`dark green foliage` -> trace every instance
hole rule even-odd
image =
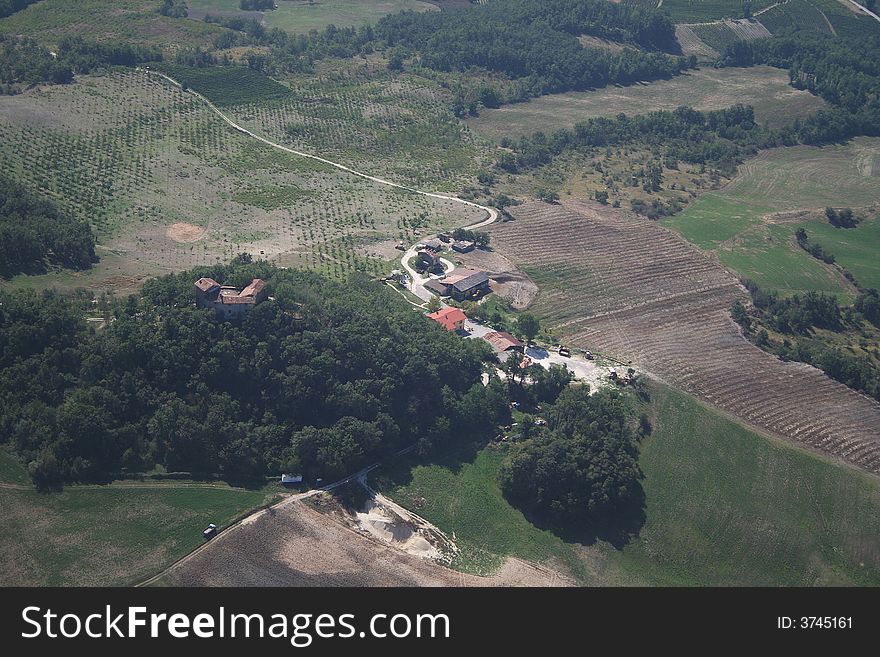
[[[81,37],[64,37],[58,44],[58,61],[71,67],[75,72],[84,74],[101,67],[112,66],[122,66],[133,67],[140,63],[158,61],[162,60],[161,51],[151,48],[131,45],[124,43],[100,43],[86,40]]]
[[[461,241],[474,242],[478,246],[482,248],[488,246],[490,242],[490,236],[487,232],[481,231],[474,231],[461,228],[456,228],[452,233],[453,239]]]
[[[19,11],[38,1],[39,0],[0,0],[0,18],[7,17]]]
[[[286,98],[291,95],[290,89],[261,73],[250,68],[236,66],[213,68],[207,67],[174,65],[165,63],[161,67],[169,75],[188,87],[202,94],[215,104],[223,106],[274,100]]]
[[[159,464],[171,471],[215,473],[228,477],[259,477],[289,468],[325,481],[348,473],[418,440],[433,446],[461,437],[490,434],[498,423],[509,420],[506,395],[500,383],[484,388],[479,381],[487,348],[478,341],[462,340],[416,313],[396,296],[362,276],[337,284],[312,273],[276,269],[268,263],[239,258],[231,264],[168,276],[147,283],[141,299],[130,298],[114,307],[112,323],[96,333],[84,328],[80,300],[23,292],[4,296],[0,308],[0,438],[28,464],[39,483],[100,479],[122,471],[143,471]],[[258,304],[240,323],[227,323],[193,304],[192,282],[203,275],[238,286],[257,276],[266,279],[275,299]]]
[[[859,218],[855,216],[851,208],[847,207],[840,210],[835,210],[834,208],[828,207],[825,211],[826,216],[830,224],[836,227],[843,228],[853,228],[857,226],[859,222]]]
[[[576,386],[566,389],[547,413],[548,425],[538,436],[513,446],[499,473],[499,483],[506,497],[515,505],[537,517],[566,526],[583,522],[600,522],[610,518],[643,497],[640,482],[642,474],[638,464],[638,449],[628,407],[618,392],[601,391],[591,396],[587,387]]]
[[[275,0],[240,0],[239,7],[243,10],[253,10],[258,11],[273,10],[275,7]]]
[[[0,36],[0,93],[13,93],[18,90],[14,85],[22,85],[26,87],[46,82],[58,84],[67,84],[73,80],[73,72],[68,64],[57,61],[47,50],[31,39]]]
[[[529,341],[533,340],[540,330],[540,323],[535,315],[528,313],[523,313],[517,317],[517,322],[516,324],[518,333]]]
[[[598,117],[577,124],[573,130],[559,130],[548,137],[542,131],[513,145],[516,154],[503,153],[496,165],[501,169],[514,172],[544,165],[565,151],[639,143],[647,145],[669,159],[710,165],[732,173],[738,163],[761,148],[778,145],[782,138],[755,123],[753,109],[747,106],[737,105],[723,110],[702,112],[683,106],[673,111],[659,111],[631,117],[621,114],[614,118]],[[648,177],[652,189],[659,189],[662,179],[660,168]]]
[[[174,18],[186,18],[188,15],[188,9],[185,0],[163,0],[158,12],[163,15]]]
[[[672,21],[664,13],[635,5],[613,4],[599,0],[548,0],[538,3],[527,0],[495,0],[460,11],[450,12],[400,13],[384,17],[375,27],[375,35],[388,46],[403,45],[419,53],[422,65],[439,71],[462,71],[477,67],[505,74],[522,82],[514,100],[574,89],[600,87],[612,83],[630,84],[642,80],[662,78],[677,74],[688,65],[684,58],[671,57],[660,52],[647,52],[629,49],[616,53],[601,49],[585,49],[578,41],[577,36],[589,34],[638,45],[649,50],[679,52]],[[485,107],[497,107],[503,100],[492,87],[483,86],[478,99]]]
[[[876,289],[870,288],[859,293],[854,303],[855,310],[862,314],[864,318],[876,326],[880,328],[880,294]]]
[[[748,316],[734,306],[732,317],[749,332],[755,320],[788,337],[780,343],[772,341],[766,329],[762,328],[754,335],[754,343],[786,360],[794,360],[811,364],[845,385],[880,399],[880,371],[867,355],[860,355],[849,349],[843,349],[815,336],[814,327],[840,333],[860,331],[857,320],[852,317],[852,308],[842,312],[835,297],[810,291],[806,295],[781,298],[774,292],[762,291],[753,281],[745,280],[744,284],[752,296],[755,318]],[[865,290],[859,294],[853,308],[875,325],[880,321],[880,299],[876,290]]]
[[[752,280],[747,280],[743,283],[750,292],[755,308],[761,311],[763,320],[770,326],[781,333],[798,334],[807,334],[812,327],[824,328],[830,330],[840,330],[843,326],[840,307],[835,296],[811,291],[802,296],[781,297],[775,292],[761,290]]]
[[[94,248],[94,239],[90,226],[60,212],[52,203],[36,196],[14,181],[0,174],[0,276],[8,276],[19,273],[36,273],[44,270],[47,264],[55,264],[73,269],[87,269],[97,260]]]

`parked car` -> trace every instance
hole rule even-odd
[[[558,349],[558,354],[561,356],[566,357],[570,357],[571,353],[569,349],[565,347],[561,346]]]
[[[585,358],[589,360],[593,360],[594,356],[592,352],[588,350],[584,350],[583,354]]]
[[[211,539],[216,535],[217,531],[217,527],[214,523],[210,523],[207,527],[203,532],[203,537],[206,539]]]

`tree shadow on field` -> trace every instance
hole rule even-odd
[[[593,519],[573,518],[569,521],[561,521],[521,509],[527,520],[537,528],[551,532],[566,542],[577,543],[587,546],[593,545],[600,540],[608,543],[618,550],[622,549],[638,536],[646,520],[646,497],[642,484],[638,483],[635,490],[626,503],[604,517]]]

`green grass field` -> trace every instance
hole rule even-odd
[[[464,462],[449,461],[427,466],[408,467],[403,463],[374,477],[382,490],[454,536],[463,551],[456,566],[473,571],[500,563],[507,556],[517,556],[563,569],[585,584],[679,585],[838,585],[880,584],[880,480],[756,434],[710,410],[689,397],[659,384],[651,384],[653,435],[642,444],[641,457],[647,501],[646,521],[638,537],[620,551],[601,541],[589,546],[570,543],[536,528],[502,498],[495,480],[502,453],[489,447]]]
[[[549,135],[557,129],[573,127],[577,122],[598,116],[614,116],[621,112],[632,115],[663,109],[671,110],[685,103],[702,110],[720,109],[738,103],[753,105],[757,121],[776,127],[813,114],[825,106],[824,101],[804,91],[797,90],[790,86],[787,73],[782,69],[761,66],[748,68],[716,68],[705,67],[671,79],[627,87],[611,87],[585,92],[574,92],[544,96],[530,101],[482,111],[479,117],[467,120],[468,125],[479,134],[496,141],[505,136],[513,138],[540,130]]]
[[[293,34],[307,33],[312,30],[321,30],[331,24],[340,27],[358,26],[373,23],[385,15],[402,11],[436,11],[437,7],[431,3],[418,0],[317,0],[310,2],[306,0],[276,0],[278,9],[261,13],[267,27],[278,28]],[[245,12],[239,9],[239,0],[187,0],[191,18],[202,20],[205,14],[224,15],[260,15],[255,12]]]
[[[813,258],[798,246],[794,237],[796,229],[802,226],[814,240],[835,255],[838,263],[853,273],[861,284],[870,287],[880,287],[880,266],[876,255],[880,249],[880,222],[876,218],[876,206],[880,201],[880,191],[877,187],[880,156],[880,139],[858,138],[846,144],[820,148],[799,146],[768,151],[742,165],[736,178],[723,190],[707,194],[688,205],[682,213],[663,220],[663,224],[675,230],[701,248],[715,252],[722,263],[739,274],[755,280],[761,287],[789,294],[815,290],[836,294],[844,301],[851,299],[854,289],[837,270]],[[836,229],[824,219],[823,209],[827,207],[852,207],[866,219],[855,229]]]
[[[267,490],[251,490],[175,481],[150,484],[121,482],[106,486],[67,487],[62,493],[44,493],[33,490],[0,489],[0,505],[4,530],[0,536],[0,586],[25,585],[125,585],[151,575],[189,552],[203,542],[201,531],[210,521],[223,527],[245,512],[262,504],[267,498]],[[30,486],[26,472],[14,458],[0,449],[0,483]]]

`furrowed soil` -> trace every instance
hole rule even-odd
[[[613,356],[649,372],[759,429],[880,474],[880,404],[836,382],[809,365],[778,360],[745,340],[728,312],[735,300],[748,301],[746,293],[731,274],[676,234],[652,222],[609,207],[585,201],[567,201],[562,204],[528,203],[510,210],[516,220],[491,227],[493,246],[536,280],[540,291],[533,308],[549,326],[565,334],[572,345]]]

